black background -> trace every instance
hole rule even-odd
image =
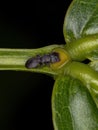
[[[36,130],[40,129],[47,130],[53,130],[51,110],[51,97],[54,81],[51,77],[45,75],[33,73],[25,72],[2,71],[0,71],[0,130],[11,130],[28,129]],[[63,35],[63,23],[66,11],[68,7],[71,2],[71,0],[54,1],[42,0],[36,0],[36,2],[32,1],[32,3],[26,1],[26,2],[21,3],[17,1],[18,2],[10,3],[4,3],[3,8],[0,12],[0,48],[37,48],[53,44],[65,44],[64,38]]]

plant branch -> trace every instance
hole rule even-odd
[[[90,35],[83,38],[79,39],[72,43],[68,44],[65,45],[66,49],[66,50],[70,55],[73,60],[78,61],[82,61],[88,58],[91,53],[95,50],[96,50],[97,47],[98,49],[98,34],[94,34],[96,35]]]
[[[37,72],[40,73],[38,72],[43,73],[44,73],[52,75],[56,75],[56,72],[49,67],[50,66],[46,66],[30,69],[26,68],[25,65],[26,62],[29,58],[34,57],[37,55],[42,55],[46,54],[51,53],[52,50],[58,47],[63,47],[60,45],[51,45],[49,46],[37,49],[0,49],[0,70],[8,70],[23,71]]]

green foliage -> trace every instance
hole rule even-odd
[[[70,6],[67,12],[64,23],[64,27],[63,30],[65,39],[67,43],[69,43],[75,41],[80,38],[82,38],[88,35],[90,35],[97,34],[98,32],[98,0],[73,0],[73,1]]]
[[[63,73],[61,77],[59,75],[55,83],[53,92],[52,97],[52,105],[53,121],[55,130],[98,130],[98,116],[97,118],[98,112],[98,60],[98,29],[98,0],[73,0],[67,12],[64,23],[63,30],[66,43],[65,47],[66,51],[70,54],[72,61],[65,65],[65,67]],[[82,62],[87,59],[91,60],[91,62],[87,65],[86,66],[84,61],[84,63],[79,63]],[[68,76],[69,74],[71,77],[70,79]]]
[[[98,48],[98,34],[94,34],[96,35],[90,35],[79,39],[75,41],[70,44],[68,44],[65,46],[67,51],[68,51],[70,55],[73,60],[82,61],[88,58],[89,59],[93,58],[94,54],[93,50],[97,50],[95,49]],[[97,54],[96,56],[98,56]]]
[[[52,97],[52,101],[53,119],[54,125],[56,130],[98,130],[98,110],[92,98],[87,89],[81,82],[68,76],[63,76],[63,75],[60,77],[58,77],[55,83]]]
[[[65,45],[53,45],[37,49],[0,49],[0,70],[15,70],[35,72],[44,73],[52,76],[55,80],[55,82],[52,95],[52,109],[54,129],[57,130],[98,130],[98,0],[73,0],[69,8],[65,17],[63,29],[64,36],[66,43]],[[43,55],[50,54],[55,50],[58,52],[60,60],[56,63],[51,64],[53,65],[48,65],[44,64],[44,66],[40,66],[36,68],[32,68],[30,69],[25,67],[25,64],[28,59],[32,57],[36,57],[38,55]],[[85,60],[90,60],[89,64],[84,61]]]

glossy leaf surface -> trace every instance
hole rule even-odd
[[[97,34],[98,32],[98,0],[73,0],[73,1],[68,10],[65,18],[63,29],[64,36],[67,43],[69,43],[75,41],[77,39],[84,37],[88,35]]]
[[[70,77],[62,76],[58,78],[55,83],[53,92],[52,97],[52,107],[53,117],[54,129],[57,130],[98,130],[98,110],[92,98],[87,89],[83,86],[81,82],[77,80]]]

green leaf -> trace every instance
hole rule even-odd
[[[87,57],[89,60],[93,61],[97,61],[98,59],[98,49],[96,49],[92,51]],[[97,46],[96,48],[98,48]]]
[[[98,60],[96,60],[91,62],[88,64],[88,65],[94,69],[94,70],[98,72]]]
[[[55,83],[52,96],[52,109],[53,117],[54,129],[57,130],[98,130],[98,110],[90,94],[86,88],[81,82],[77,80],[67,76],[59,76]]]
[[[93,98],[98,108],[98,59],[97,61],[93,61],[88,64],[89,65],[77,62],[72,62],[67,65],[65,69],[65,72],[64,73],[73,77],[74,78],[75,78],[79,80],[87,87]]]
[[[93,99],[96,104],[96,105],[98,109],[98,91],[96,91],[96,90],[91,88],[90,90],[89,90],[91,95]]]
[[[96,90],[93,88],[92,87],[91,85],[89,90],[97,106],[98,109],[98,90]],[[98,60],[93,60],[95,61],[91,61],[88,65],[94,70],[98,73]],[[97,58],[95,53],[94,57],[91,58],[93,59],[95,59],[93,58],[98,59],[98,56]],[[92,79],[93,79],[93,78],[92,77]],[[97,86],[98,86],[98,85],[97,84]]]
[[[88,35],[97,34],[98,32],[98,0],[73,0],[73,1],[70,6],[67,12],[64,23],[63,30],[64,36],[67,43],[69,43],[75,41],[77,39],[84,37]]]

